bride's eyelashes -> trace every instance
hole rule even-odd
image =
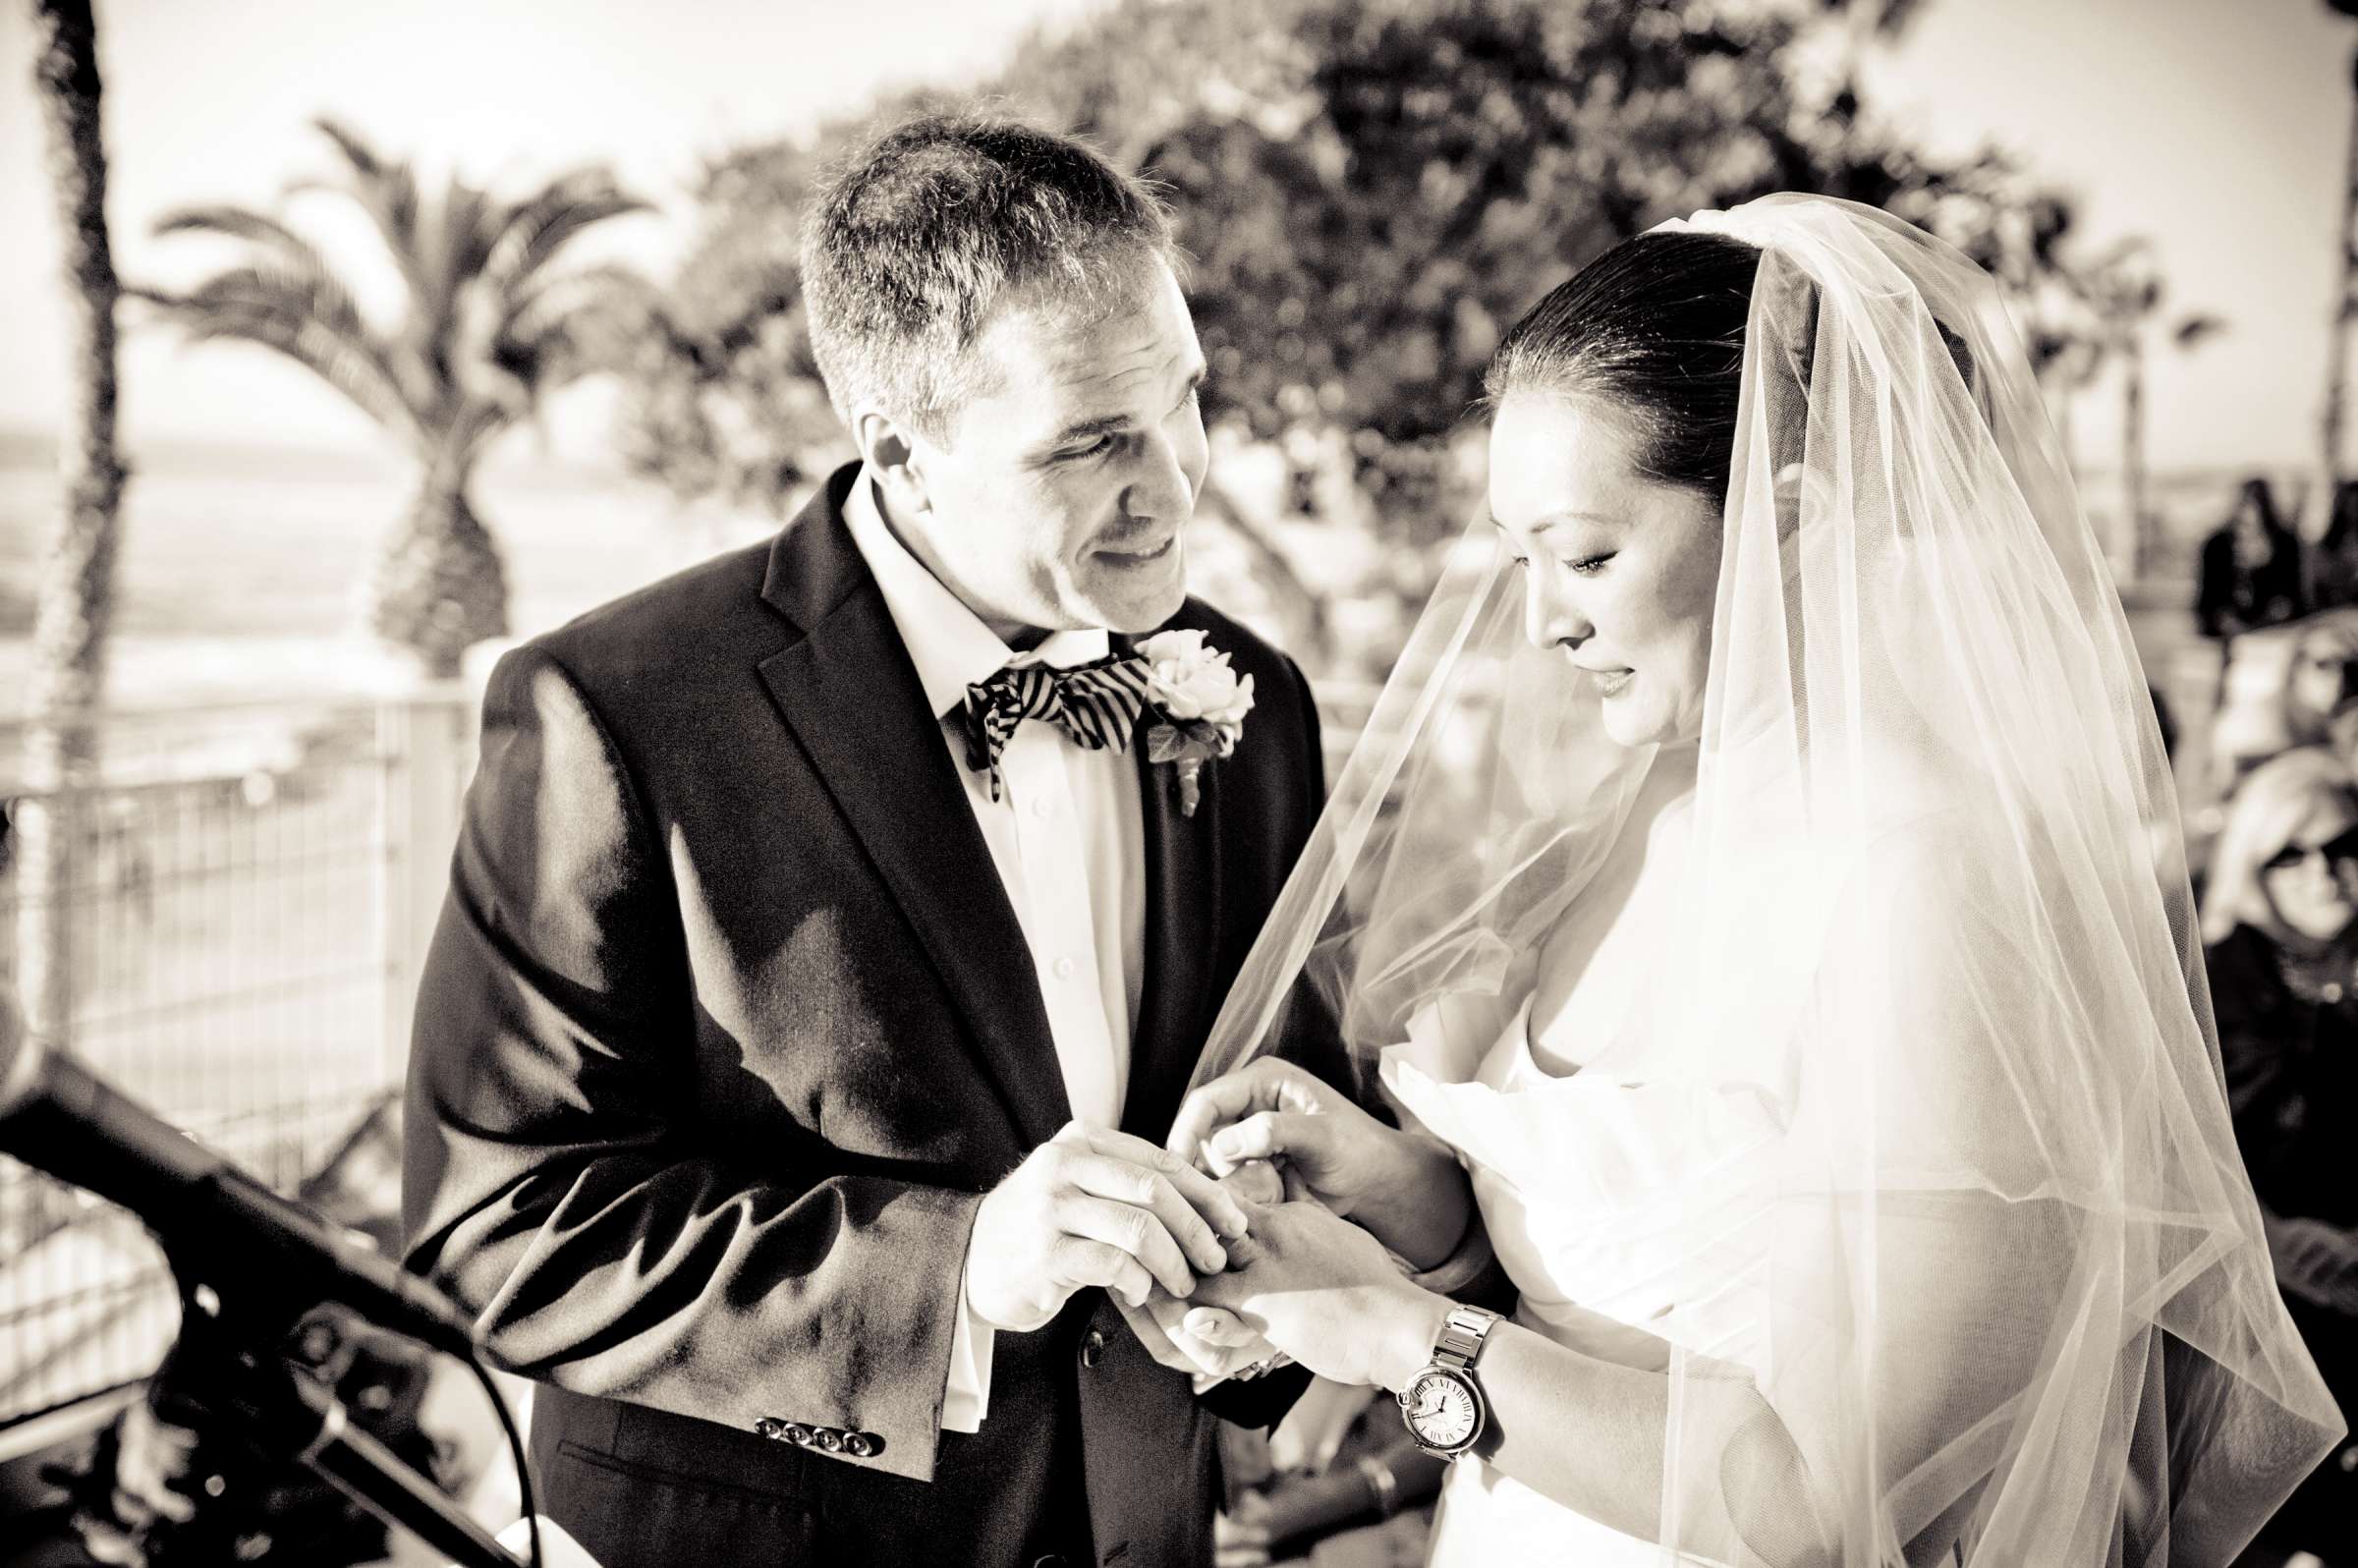
[[[1581,576],[1595,576],[1613,558],[1614,551],[1602,554],[1571,560],[1558,559],[1558,564],[1568,571]],[[1509,559],[1514,570],[1527,571],[1531,565],[1531,557],[1514,553]]]

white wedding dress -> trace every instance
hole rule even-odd
[[[1573,1304],[1669,1341],[1677,1354],[1697,1354],[1766,1373],[1759,1362],[1762,1274],[1768,1260],[1758,1161],[1771,1156],[1777,1133],[1754,1101],[1628,1081],[1596,1069],[1552,1077],[1533,1058],[1528,998],[1468,1082],[1445,1082],[1427,1015],[1411,1023],[1412,1041],[1385,1051],[1381,1080],[1426,1128],[1458,1150],[1498,1259],[1521,1292],[1515,1322],[1560,1340],[1564,1309]],[[1663,1550],[1570,1510],[1484,1464],[1455,1465],[1446,1481],[1430,1560],[1433,1568],[1563,1564],[1589,1568],[1655,1568]]]

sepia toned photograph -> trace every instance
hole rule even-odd
[[[0,0],[0,1568],[2358,1568],[2358,0]]]

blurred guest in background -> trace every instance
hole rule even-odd
[[[2302,612],[2302,572],[2298,539],[2281,521],[2266,479],[2256,476],[2246,481],[2227,520],[2205,540],[2201,553],[2196,614],[2199,628],[2205,637],[2223,638],[2291,620]]]
[[[2211,985],[2234,1129],[2259,1201],[2279,1283],[2293,1316],[2344,1415],[2358,1408],[2358,1183],[2350,1180],[2349,1129],[2358,1105],[2358,785],[2344,761],[2322,750],[2307,747],[2272,759],[2250,775],[2232,802],[2215,854],[2203,920]],[[2346,1444],[2310,1476],[2260,1540],[2279,1552],[2309,1551],[2330,1564],[2358,1563],[2358,1445]]]
[[[2358,604],[2358,480],[2345,480],[2336,485],[2331,500],[2327,528],[2322,538],[2305,551],[2304,560],[2309,607],[2322,610]]]
[[[2358,616],[2337,615],[2313,618],[2299,626],[2283,689],[2284,727],[2288,749],[2317,746],[2330,750],[2347,764],[2358,765]]]
[[[1307,1563],[1314,1568],[1387,1568],[1425,1563],[1432,1504],[1449,1462],[1420,1449],[1401,1421],[1396,1403],[1368,1388],[1316,1378],[1282,1423],[1267,1434],[1233,1427],[1224,1429],[1222,1463],[1235,1497],[1215,1521],[1213,1568],[1266,1568],[1270,1564]]]

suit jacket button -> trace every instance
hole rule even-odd
[[[790,1423],[784,1426],[782,1434],[785,1439],[798,1446],[808,1446],[813,1440],[814,1434],[810,1428],[800,1424]]]
[[[870,1435],[863,1431],[849,1431],[843,1437],[843,1450],[856,1458],[868,1458],[873,1456],[877,1445]]]
[[[1067,1568],[1067,1559],[1060,1554],[1050,1553],[1037,1558],[1032,1568]]]
[[[844,1445],[842,1434],[837,1429],[820,1428],[815,1430],[815,1439],[819,1447],[826,1452],[840,1452]]]
[[[755,1423],[754,1428],[759,1435],[773,1440],[782,1438],[785,1434],[785,1425],[774,1418],[763,1417]]]
[[[1095,1368],[1102,1359],[1106,1342],[1105,1335],[1099,1330],[1093,1328],[1088,1331],[1084,1341],[1081,1358],[1084,1367]]]

